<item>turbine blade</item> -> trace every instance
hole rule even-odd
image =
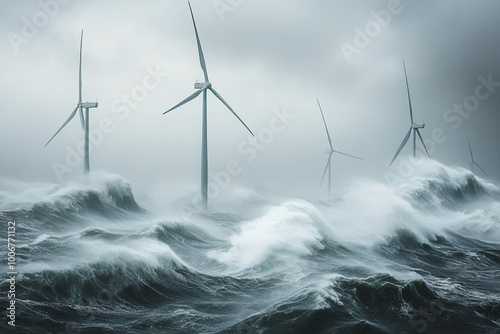
[[[195,21],[193,12],[189,0],[188,2],[189,6],[195,31],[195,35],[196,35],[199,57],[201,67],[204,73],[205,82],[209,82],[207,70],[205,61],[202,49],[200,40]]]
[[[83,35],[83,29],[81,33],[80,50],[79,69],[79,101],[81,104],[82,100],[82,53]],[[83,118],[82,116],[81,118]]]
[[[85,120],[83,112],[83,109],[80,105],[79,109],[80,123],[81,121],[82,130],[86,129],[85,128]]]
[[[474,160],[472,151],[470,143],[468,136],[467,137],[467,138],[469,149],[472,162],[474,163]]]
[[[330,165],[331,161],[331,159],[333,152],[330,152],[327,162],[323,175],[321,180],[320,185],[321,186],[323,182],[327,171]]]
[[[330,147],[333,152],[333,148],[330,135],[328,130],[327,126],[322,109],[318,99],[316,99],[321,113],[324,124],[326,131]]]
[[[391,165],[397,157],[400,152],[403,148],[407,142],[410,136],[412,128],[410,128],[403,140],[398,149],[395,155],[390,164]]]
[[[338,151],[333,151],[334,153],[338,153],[344,155],[354,158],[362,160],[363,160],[365,159],[356,156],[345,153]]]
[[[176,105],[165,112],[162,114],[165,114],[175,109],[192,100],[202,93],[205,90],[197,90],[191,95]]]
[[[76,114],[77,111],[79,107],[78,105],[73,111],[68,118],[64,123],[59,129],[50,139],[45,145],[45,148],[52,140],[67,124]]]
[[[475,165],[488,177],[487,173],[486,173],[478,163],[474,162],[473,165]]]
[[[404,60],[403,59],[403,64],[404,68],[405,78],[406,82],[407,90],[409,105],[410,114],[411,124],[415,123],[414,122],[413,119],[412,106],[411,102],[409,86],[408,82],[406,69]]]
[[[428,151],[421,135],[418,129],[415,129],[415,130],[418,135],[425,150],[429,158],[430,159],[431,159],[430,155]]]
[[[246,128],[252,135],[253,137],[254,135],[253,133],[249,128],[235,112],[221,96],[211,87],[209,88],[216,97],[230,110],[233,114]]]

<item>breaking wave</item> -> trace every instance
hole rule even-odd
[[[23,333],[413,333],[495,333],[500,325],[500,205],[498,188],[465,170],[430,162],[422,164],[418,174],[392,187],[376,182],[355,183],[343,197],[330,199],[290,198],[277,203],[259,193],[259,200],[246,202],[244,196],[234,199],[237,212],[205,212],[195,209],[189,202],[167,215],[146,211],[136,200],[130,183],[116,175],[98,174],[83,185],[27,184],[3,180],[0,195],[0,222],[16,221],[17,251],[16,309],[19,320],[15,326]],[[1,294],[0,303],[7,305],[6,294]],[[9,283],[3,280],[0,287],[5,292]],[[0,270],[8,272],[3,263]]]

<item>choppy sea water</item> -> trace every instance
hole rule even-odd
[[[175,211],[161,213],[148,209],[147,197],[137,201],[132,185],[117,175],[101,175],[85,185],[30,184],[4,180],[0,193],[1,244],[3,257],[1,264],[0,305],[4,311],[0,326],[3,333],[209,333],[500,333],[500,188],[464,170],[429,162],[424,172],[394,187],[375,182],[357,183],[341,196],[330,197],[275,199],[250,190],[230,200],[235,202],[223,210],[202,211],[180,197]],[[15,298],[16,315],[15,328],[8,324],[9,289],[7,257],[7,222],[15,222],[16,267]]]

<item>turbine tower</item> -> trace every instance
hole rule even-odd
[[[419,138],[429,158],[431,158],[420,133],[419,130],[425,127],[425,123],[421,124],[414,123],[413,116],[412,106],[411,102],[410,93],[407,76],[405,64],[404,59],[403,62],[406,84],[409,104],[410,118],[411,122],[410,124],[410,128],[403,140],[396,153],[390,164],[391,166],[394,161],[407,142],[412,132],[413,132],[413,156],[416,157],[416,136],[418,135]]]
[[[204,83],[195,83],[193,87],[197,90],[191,95],[162,114],[165,114],[177,108],[194,99],[203,92],[202,123],[202,142],[201,165],[201,195],[205,208],[207,208],[208,202],[208,162],[207,139],[207,90],[210,90],[231,112],[245,127],[253,136],[252,132],[248,127],[216,90],[214,89],[209,81],[206,65],[199,37],[192,9],[190,3],[188,2],[193,24],[197,42],[200,64],[204,74]]]
[[[326,153],[328,153],[329,154],[327,162],[324,173],[323,174],[320,185],[323,183],[325,176],[328,170],[328,189],[330,195],[331,193],[331,160],[333,153],[336,153],[358,159],[363,160],[362,158],[345,153],[338,151],[334,150],[332,144],[331,138],[329,132],[322,109],[320,103],[318,99],[316,99],[321,113],[326,132],[330,148]]]
[[[469,148],[471,158],[471,162],[470,165],[471,165],[470,169],[472,173],[474,173],[473,170],[474,165],[476,165],[488,178],[488,176],[484,170],[483,170],[479,164],[474,161],[474,159],[470,143],[468,136],[467,135],[467,140]]]
[[[80,120],[82,128],[84,131],[84,164],[83,169],[84,173],[89,173],[90,169],[89,158],[89,108],[97,108],[98,104],[97,102],[82,102],[82,53],[83,33],[82,29],[81,36],[80,47],[79,70],[79,99],[76,107],[65,122],[59,129],[50,139],[45,145],[45,148],[52,140],[75,116],[77,111],[79,111]],[[83,113],[83,109],[85,109],[85,114]]]

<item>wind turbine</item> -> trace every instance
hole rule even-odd
[[[209,81],[206,65],[196,25],[192,9],[189,0],[188,2],[196,37],[200,63],[202,70],[203,70],[205,82],[201,83],[195,83],[194,87],[197,91],[176,105],[162,114],[165,114],[177,108],[194,99],[203,92],[202,138],[201,169],[201,195],[205,208],[207,208],[208,200],[208,162],[207,139],[207,90],[210,90],[232,113],[245,127],[253,136],[252,132],[236,113],[215,89],[214,89]]]
[[[328,170],[328,185],[329,195],[331,192],[331,160],[333,153],[336,153],[358,159],[363,160],[362,158],[345,153],[338,151],[334,150],[333,148],[331,139],[324,116],[320,103],[318,99],[316,99],[321,113],[326,132],[330,148],[331,149],[325,152],[329,154],[327,162],[324,173],[323,174],[320,185],[323,183],[325,176]]]
[[[90,169],[89,160],[89,108],[97,108],[98,104],[97,102],[82,102],[82,55],[83,33],[82,29],[81,36],[80,47],[79,70],[79,99],[75,109],[72,112],[68,118],[64,123],[59,129],[50,139],[45,145],[45,148],[52,140],[75,116],[77,111],[79,111],[80,120],[84,134],[85,138],[84,145],[84,165],[83,167],[84,173],[89,173]],[[85,114],[84,116],[83,109],[85,109]]]
[[[471,164],[470,162],[471,167],[470,169],[473,174],[473,168],[475,164],[488,178],[488,176],[484,170],[483,170],[479,164],[474,161],[474,159],[470,143],[468,136],[467,135],[467,140],[469,148],[471,159]]]
[[[423,146],[429,158],[431,158],[420,133],[418,130],[425,127],[425,123],[421,124],[414,123],[410,93],[407,76],[405,64],[404,59],[403,62],[406,84],[409,104],[410,118],[411,121],[410,128],[403,140],[390,164],[391,166],[394,161],[407,142],[409,138],[412,131],[413,131],[413,156],[416,157],[416,135],[418,135]]]

